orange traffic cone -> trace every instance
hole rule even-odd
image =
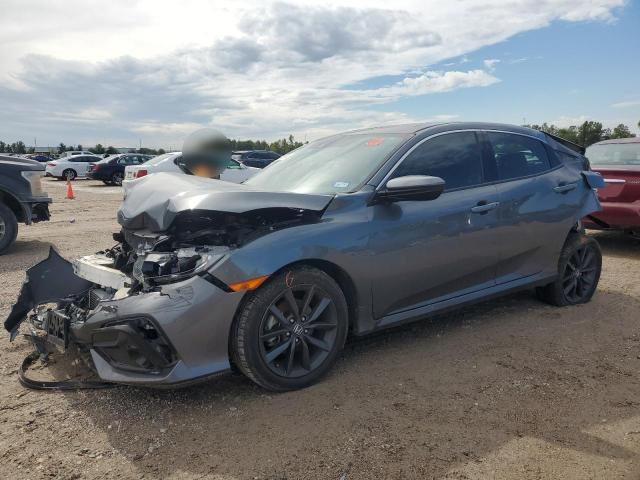
[[[66,199],[75,199],[74,194],[70,179],[67,179],[67,188]]]

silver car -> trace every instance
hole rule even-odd
[[[535,288],[540,298],[559,307],[587,302],[595,292],[601,269],[601,252],[595,239],[584,236],[580,219],[600,208],[595,189],[603,185],[601,176],[591,171],[579,147],[539,131],[514,126],[482,123],[410,124],[354,131],[314,141],[282,157],[241,185],[177,174],[160,173],[139,179],[117,214],[122,230],[113,236],[119,244],[107,251],[68,262],[52,250],[49,258],[27,271],[27,283],[4,326],[14,336],[25,317],[61,349],[73,345],[90,356],[93,367],[103,381],[154,386],[179,385],[217,375],[236,367],[257,384],[278,392],[312,385],[329,370],[349,335],[358,336],[513,291]],[[55,309],[38,307],[54,301]]]

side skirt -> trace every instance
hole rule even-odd
[[[521,290],[525,290],[544,285],[554,281],[556,275],[550,275],[547,273],[541,273],[525,277],[470,293],[411,309],[392,313],[381,318],[377,325],[375,330],[383,329],[389,327],[422,319],[450,310],[456,309],[460,307],[498,297]]]

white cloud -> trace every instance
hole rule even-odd
[[[473,70],[468,72],[458,71],[436,72],[429,71],[417,77],[406,78],[396,85],[377,90],[383,94],[390,94],[398,97],[403,96],[412,96],[446,92],[462,88],[479,87],[485,87],[499,82],[500,80],[487,72],[482,70]]]
[[[586,121],[591,120],[591,117],[586,115],[581,115],[577,116],[561,116],[548,123],[564,128],[572,126],[578,126]]]
[[[484,59],[483,64],[488,71],[494,71],[497,65],[502,60],[496,59]]]
[[[448,64],[448,70],[434,71],[429,66],[450,59],[469,61],[467,55],[483,46],[495,44],[521,32],[541,28],[555,21],[611,21],[614,9],[624,4],[624,0],[570,0],[505,2],[501,0],[470,0],[463,2],[397,0],[391,9],[384,0],[335,1],[333,8],[318,0],[299,0],[291,3],[238,0],[222,8],[207,0],[162,1],[156,0],[69,0],[63,3],[43,0],[4,0],[0,26],[0,102],[4,114],[0,119],[0,132],[9,139],[36,135],[67,143],[103,141],[104,137],[128,144],[142,135],[146,144],[178,143],[185,133],[200,125],[214,125],[233,136],[271,138],[291,133],[310,138],[342,129],[380,123],[423,120],[429,117],[451,118],[456,112],[426,112],[423,117],[410,116],[386,104],[384,113],[377,106],[403,98],[493,85],[500,81],[493,73],[498,59],[485,59],[483,69],[460,68],[460,64]],[[381,75],[399,79],[378,88],[367,87],[367,80]]]
[[[621,108],[636,107],[640,107],[640,100],[630,100],[628,101],[623,101],[612,104],[611,106],[615,108]]]

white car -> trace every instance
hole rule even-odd
[[[64,151],[66,152],[62,152],[59,156],[59,158],[74,156],[83,155],[95,155],[91,152],[87,151]]]
[[[73,180],[78,177],[82,178],[86,177],[89,170],[90,164],[99,162],[102,158],[96,155],[87,154],[63,157],[47,162],[45,170],[45,175],[55,177],[59,179],[68,179]]]
[[[181,152],[173,152],[157,156],[148,161],[143,164],[137,165],[132,165],[125,167],[125,178],[123,182],[125,189],[133,185],[136,180],[142,177],[153,173],[162,172],[184,173],[175,162],[180,159],[182,154]],[[260,169],[246,166],[235,160],[231,159],[227,167],[220,177],[221,180],[233,183],[240,183],[250,178],[261,170]]]

